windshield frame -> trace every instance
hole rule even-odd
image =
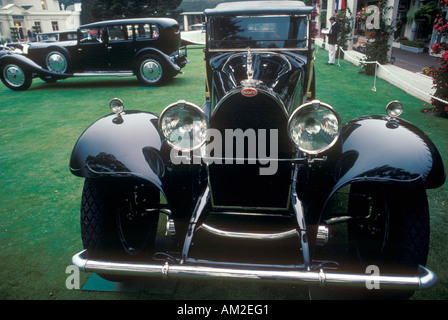
[[[292,51],[306,51],[310,49],[311,43],[311,30],[310,15],[308,14],[287,15],[279,14],[271,14],[267,15],[266,14],[262,15],[252,15],[218,16],[208,17],[206,25],[206,33],[207,37],[206,46],[207,51],[212,52],[224,52],[247,51],[247,48],[250,47],[252,51],[283,51],[287,50]],[[213,32],[212,28],[214,27],[215,21],[223,19],[228,19],[231,18],[278,18],[289,18],[304,19],[306,26],[305,37],[304,41],[305,43],[303,47],[261,47],[259,48],[250,46],[229,48],[216,48],[216,41],[221,41],[224,39],[218,40],[214,40],[212,37]],[[251,41],[269,41],[273,42],[278,41],[301,41],[296,39],[266,40],[257,39]]]

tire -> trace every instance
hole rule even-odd
[[[159,57],[155,55],[149,54],[145,55],[138,59],[136,66],[136,73],[138,80],[147,86],[157,86],[163,83],[168,77],[166,63]]]
[[[66,53],[63,52],[57,49],[53,49],[45,53],[44,58],[44,64],[46,69],[53,72],[57,73],[61,73],[61,74],[69,72],[70,68],[70,60]]]
[[[348,239],[352,258],[359,262],[354,267],[355,271],[364,273],[369,265],[378,266],[381,274],[409,275],[416,275],[419,265],[425,266],[428,257],[430,232],[429,225],[429,208],[425,190],[416,190],[412,189],[406,190],[384,189],[380,187],[366,186],[368,187],[352,185],[350,192],[349,205],[349,215],[355,217],[348,225]],[[381,297],[408,298],[414,293],[410,291],[374,290]]]
[[[152,186],[145,186],[127,183],[118,185],[114,183],[95,179],[86,179],[83,190],[81,208],[81,230],[83,245],[90,257],[104,259],[133,260],[144,259],[151,250],[156,236],[159,213],[160,194],[158,189]]]
[[[9,63],[7,61],[2,68],[0,77],[5,86],[12,90],[17,91],[22,91],[26,90],[31,86],[32,82],[32,73],[30,72],[24,67],[21,64],[13,62]]]

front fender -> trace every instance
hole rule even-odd
[[[3,66],[9,63],[17,63],[25,67],[30,71],[36,73],[40,76],[51,76],[59,78],[64,78],[70,76],[69,74],[63,74],[52,72],[43,68],[35,62],[27,57],[20,54],[16,54],[7,54],[0,56],[0,66]]]
[[[165,167],[160,152],[162,144],[157,127],[158,116],[151,113],[138,111],[128,111],[119,116],[113,114],[103,117],[90,126],[79,138],[72,152],[70,163],[70,170],[74,175],[87,178],[112,177],[112,178],[129,177],[139,178],[154,184],[162,191],[162,182],[165,172]]]
[[[445,181],[445,172],[441,156],[433,142],[419,129],[405,120],[388,121],[386,116],[367,116],[352,120],[344,126],[341,134],[342,146],[342,154],[335,167],[335,179],[336,183],[333,189],[332,194],[338,189],[345,185],[362,181],[376,182],[423,188],[427,189],[440,187]]]

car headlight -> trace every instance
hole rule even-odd
[[[207,131],[209,127],[209,122],[204,112],[197,106],[191,103],[183,101],[178,101],[178,102],[170,105],[161,113],[159,120],[159,130],[170,146],[178,150],[185,151],[190,151],[199,148],[206,142],[207,136]]]
[[[330,105],[315,100],[313,101],[299,106],[292,114],[289,119],[287,128],[289,136],[292,141],[297,148],[305,153],[314,155],[322,152],[332,147],[336,142],[339,136],[341,129],[341,123],[339,115],[336,112]]]

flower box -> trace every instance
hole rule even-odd
[[[407,51],[408,51],[416,53],[422,53],[424,50],[424,48],[419,48],[408,46],[401,44],[400,47],[400,49]]]

